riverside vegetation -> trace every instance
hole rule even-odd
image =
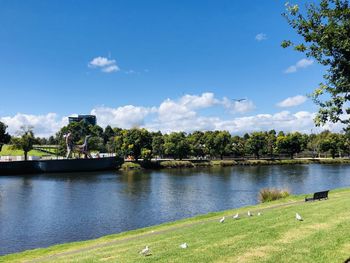
[[[244,166],[267,165],[282,165],[317,164],[350,164],[350,159],[314,159],[311,158],[307,159],[300,159],[268,160],[210,160],[205,161],[191,160],[176,160],[158,161],[154,160],[150,161],[128,161],[123,163],[120,170],[128,170],[151,169],[176,168],[186,168],[207,167],[220,166],[224,167],[233,166],[239,166],[244,165]]]
[[[93,240],[64,244],[7,255],[0,258],[0,262],[14,261],[19,262],[29,261],[52,262],[192,262],[318,262],[343,262],[349,257],[350,243],[350,238],[347,231],[350,227],[350,211],[348,201],[350,197],[350,189],[340,189],[329,192],[329,201],[303,202],[305,195],[291,196],[275,201],[263,203],[259,205],[203,215],[170,223],[103,237]],[[138,254],[147,244],[150,248],[152,255],[146,257]],[[297,212],[305,219],[299,222],[295,218]],[[185,242],[189,245],[187,249],[182,249],[178,246]],[[231,217],[238,212],[241,219],[235,220]],[[245,216],[249,210],[253,213],[252,217]],[[219,221],[224,215],[226,219],[221,225]],[[256,216],[259,211],[262,216]]]
[[[23,150],[25,155],[33,149],[34,144],[45,145],[59,145],[58,154],[64,156],[66,151],[64,135],[71,131],[74,143],[81,144],[86,135],[91,135],[89,142],[89,149],[94,152],[113,153],[120,157],[128,157],[137,161],[138,159],[149,160],[153,158],[182,160],[187,159],[208,159],[213,160],[218,159],[222,160],[226,157],[244,159],[282,159],[300,157],[339,157],[350,156],[350,130],[346,130],[343,134],[324,131],[318,134],[303,134],[298,132],[290,133],[272,131],[247,133],[242,136],[232,135],[227,131],[197,131],[188,134],[184,132],[173,132],[169,134],[163,134],[159,132],[150,132],[145,129],[134,128],[130,129],[113,128],[109,125],[104,129],[97,125],[91,125],[83,122],[74,122],[62,128],[56,135],[49,138],[39,138],[35,137],[31,127],[23,127],[20,133],[20,137],[11,137],[6,132],[6,125],[0,123],[0,127],[5,127],[0,130],[0,147],[5,143],[10,144],[13,150]],[[179,166],[173,163],[164,166]],[[205,165],[205,163],[198,162],[198,165]],[[181,162],[182,166],[186,163]]]

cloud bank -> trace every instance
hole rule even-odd
[[[245,100],[240,102],[232,100],[226,97],[219,98],[213,93],[207,92],[198,95],[192,94],[188,94],[176,99],[166,99],[157,106],[147,107],[142,106],[128,105],[116,107],[99,106],[92,109],[90,113],[96,115],[98,124],[103,127],[109,125],[122,128],[143,127],[153,131],[161,131],[167,133],[175,131],[179,131],[192,132],[196,130],[227,130],[233,134],[242,134],[248,132],[275,129],[288,132],[297,131],[308,133],[315,128],[313,120],[316,113],[305,111],[292,112],[284,110],[276,113],[265,113],[253,114],[252,111],[256,108],[253,102],[249,100]],[[54,134],[63,126],[67,124],[67,117],[61,117],[54,113],[49,113],[45,115],[33,115],[19,113],[13,116],[0,117],[0,120],[8,125],[10,134],[15,134],[18,129],[23,125],[33,125],[36,136],[47,137]],[[298,105],[304,102],[306,97],[299,95],[297,96],[288,98],[277,104],[283,107],[290,107]],[[328,124],[319,130],[328,129],[334,131],[341,131],[342,124]]]

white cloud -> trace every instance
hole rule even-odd
[[[180,99],[178,104],[181,105],[182,105],[191,109],[197,109],[210,107],[214,105],[219,103],[219,100],[215,98],[214,94],[212,93],[203,93],[203,94],[199,96],[197,95],[185,95],[182,97]]]
[[[289,97],[282,101],[278,103],[277,102],[277,106],[282,107],[292,107],[300,105],[306,102],[307,98],[306,96],[298,95],[297,96],[291,97]]]
[[[260,42],[260,41],[267,40],[267,35],[263,33],[260,33],[256,35],[255,38],[256,40]]]
[[[21,126],[33,126],[34,130],[35,136],[44,137],[48,137],[55,134],[59,129],[68,123],[68,118],[64,117],[60,119],[57,114],[53,113],[49,113],[45,115],[34,115],[18,113],[13,116],[0,117],[0,121],[8,125],[8,130],[10,134],[14,135],[19,131]]]
[[[107,67],[102,68],[102,71],[107,73],[116,72],[120,70],[118,66],[116,65],[112,65]]]
[[[116,60],[112,59],[107,59],[109,58],[98,56],[100,57],[93,58],[88,64],[89,67],[92,68],[100,68],[102,72],[109,73],[116,72],[120,70],[120,69],[116,63]]]
[[[310,66],[312,65],[314,61],[310,59],[304,59],[306,58],[299,60],[296,64],[291,66],[287,68],[284,72],[288,74],[290,73],[294,73],[298,71],[297,70],[301,68],[305,68]]]
[[[252,101],[250,100],[236,101],[231,99],[231,100],[225,97],[224,99],[223,97],[222,103],[226,109],[227,108],[231,113],[239,112],[237,113],[244,113],[249,112],[255,109],[256,107]]]
[[[104,107],[99,107],[92,109],[91,114],[96,115],[97,119],[99,125],[103,127],[110,125],[114,127],[129,128],[135,127],[139,127],[143,125],[145,117],[149,114],[156,111],[156,108],[139,107],[131,105],[128,105],[116,108]]]
[[[309,133],[312,128],[315,131],[314,121],[315,113],[304,111],[293,113],[289,111],[281,111],[273,114],[267,113],[262,113],[253,115],[239,116],[231,115],[230,112],[238,113],[245,112],[254,108],[254,103],[248,100],[240,102],[233,101],[225,97],[219,99],[212,93],[207,92],[199,95],[185,95],[176,100],[166,99],[157,106],[148,107],[129,105],[114,108],[102,106],[93,108],[91,114],[96,115],[98,124],[102,127],[109,125],[122,128],[144,127],[153,131],[161,130],[163,132],[181,131],[190,132],[197,130],[227,130],[234,134],[241,134],[248,132],[274,129],[286,131],[297,131]],[[0,121],[6,123],[9,127],[9,133],[14,134],[23,125],[33,125],[36,136],[47,137],[54,134],[63,126],[67,124],[67,117],[60,118],[56,113],[49,113],[45,115],[33,115],[19,113],[13,116],[0,117]],[[321,129],[329,129],[333,131],[341,131],[342,124],[327,124]],[[219,114],[216,110],[208,117],[208,110],[215,108],[228,109]],[[283,104],[292,105],[293,100],[289,100]],[[202,109],[207,109],[205,115]]]

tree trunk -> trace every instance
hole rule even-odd
[[[24,156],[26,162],[28,158],[28,152],[24,151]]]

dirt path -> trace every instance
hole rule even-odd
[[[136,236],[127,237],[112,241],[102,243],[81,248],[70,250],[66,252],[57,253],[42,257],[33,260],[25,261],[26,262],[41,262],[53,260],[63,256],[67,256],[72,255],[91,250],[105,247],[117,244],[121,244],[138,239],[145,238],[152,236],[158,235],[171,232],[180,229],[188,228],[197,225],[205,223],[217,221],[219,218],[211,218],[213,219],[203,220],[178,226],[169,227],[168,229],[152,231],[141,234],[137,234]],[[275,205],[260,209],[251,210],[252,213],[262,212],[282,207],[292,206],[297,204],[306,203],[302,200],[300,201],[296,201]]]

